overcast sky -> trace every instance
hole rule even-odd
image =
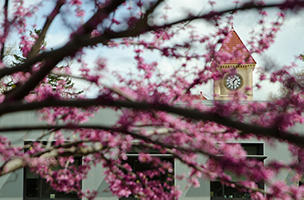
[[[263,67],[270,71],[280,68],[285,65],[290,65],[291,61],[295,61],[295,56],[304,53],[304,38],[303,40],[304,26],[303,22],[304,16],[304,12],[302,11],[296,14],[292,13],[288,13],[284,22],[284,24],[277,36],[275,42],[262,56],[258,55],[252,55],[257,62],[257,67]],[[165,3],[173,9],[168,10],[169,21],[177,19],[188,12],[195,14],[204,13],[210,11],[210,7],[206,2],[208,0],[167,0]],[[245,12],[239,12],[234,15],[234,28],[244,43],[251,37],[250,32],[255,29],[259,29],[258,22],[257,11],[247,11]],[[129,70],[133,67],[127,65],[134,65],[133,52],[129,52],[124,49],[119,48],[113,49],[105,49],[103,48],[97,51],[98,54],[109,58],[108,64],[118,69]],[[71,31],[64,28],[60,17],[55,20],[46,38],[48,48],[55,48],[64,44],[68,39]],[[259,91],[254,91],[254,99],[259,100],[264,100],[268,98],[268,92],[275,92],[278,87],[265,82],[263,85],[263,89]],[[44,9],[36,13],[29,25],[36,23],[39,29],[45,21],[40,15],[44,12],[44,15],[50,12],[49,8],[53,8],[54,3],[51,1],[43,4],[46,5]],[[196,21],[191,24],[197,26],[197,30],[203,32],[200,34],[205,34],[214,30],[211,24]],[[233,0],[217,0],[215,6],[216,10],[221,10],[226,7],[231,7]],[[166,70],[171,70],[170,66],[174,67],[176,61],[166,59],[158,57],[161,64],[166,66]],[[203,88],[204,92],[209,98],[212,97],[212,83]],[[277,17],[276,14],[278,10],[274,9],[270,9],[267,20],[271,21]],[[89,64],[94,62],[95,56],[93,52],[88,52],[87,59]],[[265,66],[266,60],[271,60],[276,64],[274,68],[272,67]],[[304,68],[304,62],[299,61],[295,62],[302,68]],[[37,3],[33,0],[25,0],[26,4]],[[277,0],[269,0],[265,2],[281,2]],[[14,41],[14,35],[9,40]],[[85,16],[84,20],[90,16]],[[72,19],[69,23],[74,23]]]

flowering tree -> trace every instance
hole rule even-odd
[[[142,199],[173,199],[180,196],[180,191],[172,184],[172,177],[167,176],[165,181],[156,181],[153,177],[172,172],[172,165],[166,161],[150,155],[147,151],[152,149],[164,154],[169,154],[189,167],[190,175],[186,177],[177,175],[173,178],[183,178],[195,186],[199,187],[198,179],[203,175],[211,180],[218,180],[227,185],[250,193],[252,198],[261,199],[303,199],[304,187],[287,186],[284,182],[272,181],[276,173],[282,169],[291,169],[303,175],[303,151],[304,137],[288,130],[295,124],[304,121],[301,115],[303,108],[302,85],[284,68],[270,74],[270,82],[282,82],[289,90],[289,96],[269,102],[256,102],[240,103],[246,98],[246,94],[240,91],[231,93],[231,100],[226,102],[213,101],[212,106],[206,106],[191,95],[191,89],[214,80],[220,80],[226,75],[235,73],[235,69],[220,70],[219,66],[237,56],[243,56],[236,50],[233,55],[216,51],[229,35],[233,17],[232,13],[254,10],[261,16],[259,23],[262,28],[248,43],[250,53],[261,54],[271,45],[282,24],[285,11],[299,12],[304,6],[304,1],[288,0],[277,3],[265,3],[261,1],[236,2],[233,9],[214,10],[214,1],[205,2],[211,9],[198,15],[187,13],[181,19],[168,21],[165,14],[169,7],[164,0],[100,1],[96,0],[84,3],[80,0],[57,0],[49,15],[44,16],[45,23],[39,32],[29,30],[27,25],[33,14],[43,8],[43,3],[27,6],[21,1],[12,1],[6,0],[4,4],[0,35],[1,60],[5,59],[4,52],[11,36],[18,37],[21,53],[22,61],[13,66],[1,61],[0,74],[2,87],[6,92],[0,95],[0,112],[2,116],[15,112],[38,110],[42,120],[48,121],[46,126],[21,126],[17,124],[12,127],[0,128],[7,135],[1,135],[0,146],[1,164],[0,177],[23,167],[27,167],[47,180],[55,190],[67,192],[76,191],[79,195],[92,199],[97,193],[93,191],[81,191],[81,182],[86,176],[92,165],[103,165],[110,191],[119,197],[134,195]],[[291,163],[271,162],[265,165],[256,160],[249,160],[243,148],[239,144],[226,143],[233,140],[257,138],[272,142],[276,140],[288,144],[293,157]],[[121,47],[134,52],[133,65],[128,74],[119,72],[116,66],[107,65],[107,57],[98,56],[94,63],[88,63],[85,54],[107,48],[110,50]],[[61,47],[49,50],[45,45],[44,40],[55,20],[61,20],[65,28],[70,31],[69,41]],[[88,125],[84,124],[98,109],[111,108],[121,115],[114,126]],[[7,132],[26,131],[32,130],[51,130],[25,146],[12,146]],[[138,161],[156,167],[149,170],[137,172],[128,164],[126,154],[135,146],[139,151]],[[68,87],[70,78],[84,80],[92,87],[96,88],[95,96],[86,97],[84,93],[79,93],[76,87]],[[192,24],[197,21],[206,21],[214,25],[216,29],[213,34],[197,34]],[[165,74],[157,60],[161,57],[180,61],[179,67]],[[269,25],[264,21],[268,8],[280,8],[278,18]],[[246,177],[245,181],[233,182],[227,172]],[[77,168],[73,164],[75,156],[82,156],[82,164]],[[204,163],[197,162],[198,156],[208,156],[208,162]],[[267,191],[255,184],[262,181],[268,185]],[[194,67],[188,63],[198,59],[201,65]],[[260,73],[260,81],[268,77],[264,73]],[[54,165],[63,167],[55,170]],[[46,146],[40,141],[48,141]],[[263,87],[257,83],[254,87]],[[114,81],[107,81],[110,76]]]

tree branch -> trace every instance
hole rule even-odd
[[[133,109],[138,110],[149,110],[164,111],[170,113],[179,115],[188,118],[196,120],[205,121],[211,121],[230,127],[234,128],[241,131],[243,135],[249,134],[253,134],[266,137],[270,137],[282,140],[288,141],[298,146],[303,147],[304,143],[304,136],[293,134],[289,132],[279,130],[278,128],[273,127],[261,127],[256,125],[248,124],[236,121],[228,117],[223,117],[213,113],[207,112],[201,112],[195,109],[183,108],[170,106],[165,104],[160,104],[156,105],[151,103],[143,102],[122,101],[116,100],[117,101],[109,100],[102,100],[100,97],[95,99],[71,100],[66,101],[60,100],[52,100],[39,102],[35,102],[26,104],[17,102],[18,103],[4,103],[0,104],[0,115],[16,112],[23,111],[31,110],[40,109],[44,107],[72,107],[85,108],[95,106],[106,106],[121,107]]]
[[[32,58],[37,55],[40,50],[40,48],[47,32],[51,24],[60,11],[60,9],[64,3],[65,2],[61,0],[57,0],[57,3],[55,7],[48,17],[40,34],[39,35],[39,36],[35,43],[32,47],[31,52],[28,54],[27,59]]]
[[[63,148],[53,149],[49,151],[44,152],[43,151],[39,157],[44,158],[55,158],[59,156],[63,156],[68,157],[72,155],[81,155],[83,156],[101,151],[101,150],[105,149],[104,146],[98,143],[94,143],[90,146],[82,147],[77,147],[71,146],[73,147]],[[31,163],[26,163],[24,159],[17,157],[19,158],[14,158],[11,160],[5,163],[1,166],[0,177],[4,175],[22,168],[31,165]]]
[[[4,12],[3,11],[4,15],[4,27],[3,36],[2,36],[3,38],[0,46],[1,46],[0,56],[0,60],[2,61],[4,57],[5,49],[5,41],[9,31],[9,27],[8,12],[9,0],[5,0],[5,3],[3,8]]]
[[[75,36],[79,36],[88,35],[95,29],[96,29],[97,25],[101,23],[105,19],[109,16],[109,14],[118,8],[118,6],[119,6],[125,2],[125,0],[116,0],[114,1],[108,1],[108,3],[103,7],[98,9],[95,13],[83,26],[78,29]]]
[[[185,22],[192,21],[199,19],[202,19],[209,20],[217,16],[220,16],[224,14],[239,11],[245,11],[253,9],[277,8],[283,8],[288,7],[289,9],[293,9],[299,7],[304,7],[304,2],[300,1],[295,1],[297,2],[289,3],[285,3],[287,2],[282,3],[266,4],[266,5],[251,3],[253,4],[243,4],[243,6],[237,8],[231,9],[225,9],[221,11],[215,12],[210,12],[200,15],[196,16],[192,16],[163,25],[159,26],[150,26],[142,27],[139,29],[136,28],[123,31],[119,32],[113,32],[107,33],[109,36],[110,34],[112,39],[124,37],[134,37],[140,34],[142,34],[153,30],[164,29],[170,27],[174,25],[181,24]],[[100,43],[99,41],[103,41],[104,34],[93,38],[89,38],[89,39],[85,41],[86,45],[86,46],[93,45]]]
[[[119,0],[115,1],[111,1],[105,6],[96,13],[82,28],[86,32],[78,31],[84,35],[75,34],[72,40],[66,44],[63,48],[57,50],[54,56],[45,57],[45,63],[40,70],[33,74],[25,84],[19,86],[11,92],[6,96],[4,102],[15,101],[21,100],[24,97],[39,84],[42,79],[65,57],[69,55],[73,55],[75,53],[84,46],[79,41],[82,36],[91,34],[87,32],[89,32],[96,28],[96,26],[100,23],[112,12],[120,5],[125,1],[123,0]],[[18,67],[19,70],[30,67],[36,63],[40,61],[43,56],[37,56],[25,63]],[[0,71],[0,79],[3,74],[2,75]],[[45,52],[44,56],[47,54]]]

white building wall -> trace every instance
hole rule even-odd
[[[19,200],[23,199],[23,168],[0,178],[0,199],[13,200]],[[113,196],[108,192],[102,192],[108,187],[104,179],[103,171],[102,167],[99,165],[92,168],[88,175],[87,179],[83,181],[83,189],[93,189],[100,192],[96,199],[99,200],[113,200],[118,198]],[[175,180],[175,184],[180,186],[180,188],[183,192],[181,200],[210,200],[210,184],[209,180],[202,179],[200,180],[201,188],[194,188],[193,186],[186,188],[187,182],[183,180]],[[10,127],[17,124],[18,126],[25,125],[35,125],[44,124],[44,122],[39,121],[37,115],[33,112],[22,112],[2,116],[0,119],[0,127]],[[288,150],[287,145],[282,145],[281,143],[277,143],[275,148],[265,145],[264,148],[264,153],[267,157],[265,164],[272,160],[277,160],[290,161],[292,158]],[[104,109],[99,111],[94,118],[89,121],[88,124],[113,125],[118,118],[117,113],[110,109]],[[40,131],[32,131],[27,133],[25,132],[8,133],[4,134],[11,139],[13,145],[20,145],[24,144],[24,141],[30,141],[36,138],[44,132]],[[175,169],[175,173],[179,174],[188,173],[189,171],[188,167],[176,160],[174,165]],[[287,178],[290,174],[290,172],[286,171],[278,174],[277,179],[282,180],[287,180]],[[202,163],[206,162],[207,158],[203,156],[198,159]],[[262,142],[258,140],[255,141],[251,140],[250,142]],[[249,141],[237,141],[240,142],[247,142]]]

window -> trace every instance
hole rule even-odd
[[[241,192],[234,188],[226,186],[220,182],[218,181],[213,181],[212,183],[211,181],[210,187],[211,191],[211,195],[210,195],[212,200],[220,199],[225,198],[243,199],[250,199],[250,194],[248,193]]]
[[[76,192],[67,193],[55,191],[51,187],[46,181],[46,180],[31,172],[29,168],[25,168],[24,173],[24,198],[25,200],[44,199],[61,199],[76,200],[80,199],[77,196]],[[80,159],[75,159],[75,162],[72,164],[78,165],[81,163]]]
[[[79,200],[78,196],[77,196],[76,192],[66,193],[53,190],[51,186],[46,181],[46,180],[37,175],[32,172],[31,172],[29,168],[25,168],[24,171],[24,200],[41,200],[52,199],[73,200]],[[78,166],[81,164],[81,159],[82,158],[78,157],[74,159],[74,161],[73,165]]]
[[[224,198],[243,199],[251,199],[250,194],[245,192],[241,192],[238,190],[234,188],[227,186],[223,184],[219,181],[214,181],[210,182],[210,194],[211,200],[220,200]],[[247,157],[250,159],[256,159],[262,162],[266,157],[264,154],[264,148],[263,143],[242,143],[241,145],[243,148],[247,153]],[[242,178],[234,177],[233,174],[231,176],[233,181],[237,181]],[[258,183],[258,187],[263,189],[264,188],[264,184],[262,183]]]
[[[158,168],[157,166],[154,166],[150,163],[143,163],[138,160],[138,154],[135,154],[135,152],[130,152],[130,154],[127,154],[128,158],[126,161],[132,168],[133,172],[137,173],[138,172],[142,172],[148,170],[154,170]],[[161,174],[158,176],[156,176],[148,180],[157,180],[163,183],[167,182],[169,186],[170,185],[173,186],[174,184],[174,172],[168,172],[168,170],[165,174]],[[174,168],[174,158],[169,154],[156,154],[158,153],[150,150],[149,152],[151,155],[152,156],[156,156],[161,159],[161,160],[166,162],[171,163],[173,170]],[[139,199],[135,196],[137,195],[131,195],[128,197],[123,197],[119,199],[121,200],[135,200]]]
[[[245,151],[246,151],[248,156],[253,155],[262,155],[264,154],[263,149],[263,143],[242,143],[241,145]]]
[[[301,178],[298,185],[300,185],[298,186],[304,185],[303,182],[304,184],[303,176],[301,176]]]

